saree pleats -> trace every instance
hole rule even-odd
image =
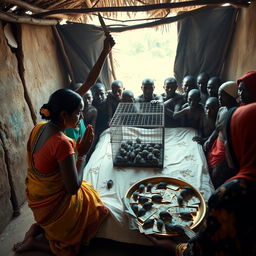
[[[33,146],[36,142],[38,137],[43,128],[43,124],[40,124],[32,131],[28,145],[28,155],[29,167],[26,182],[26,190],[29,207],[32,209],[36,222],[44,229],[46,238],[49,242],[51,251],[57,255],[66,256],[70,256],[78,254],[81,244],[87,244],[95,234],[104,217],[108,214],[108,211],[101,201],[98,193],[97,193],[89,182],[84,181],[75,195],[69,195],[65,189],[60,172],[58,170],[46,175],[41,175],[34,167],[32,159]]]

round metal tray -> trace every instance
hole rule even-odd
[[[145,185],[151,182],[154,186],[155,185],[161,182],[165,182],[169,185],[174,185],[179,187],[179,190],[182,189],[187,186],[193,189],[194,193],[194,194],[200,201],[198,204],[197,210],[195,214],[194,215],[192,224],[188,227],[192,230],[199,226],[203,219],[205,215],[206,211],[206,204],[204,199],[202,195],[199,190],[198,190],[194,187],[188,183],[181,180],[164,176],[159,176],[155,177],[151,177],[144,179],[141,180],[132,185],[128,190],[125,195],[125,197],[131,201],[132,194],[136,191],[138,190],[140,184],[144,184]],[[179,234],[175,233],[165,233],[155,232],[154,234],[161,236],[175,236]],[[139,220],[141,219],[137,218],[139,225],[140,225],[144,224]],[[166,203],[162,203],[160,204],[164,204]]]

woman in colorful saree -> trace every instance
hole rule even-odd
[[[171,239],[161,239],[151,236],[149,237],[154,243],[167,249],[175,255],[190,256],[194,255],[199,256],[251,256],[256,255],[256,228],[254,204],[256,193],[256,124],[255,120],[256,112],[256,103],[245,105],[228,111],[227,122],[226,128],[227,136],[226,152],[229,164],[237,169],[237,174],[228,180],[215,191],[208,201],[208,210],[203,224],[197,234],[186,243],[178,244]]]
[[[78,157],[75,156],[74,146],[74,141],[64,134],[64,128],[76,128],[83,116],[83,111],[84,105],[82,97],[77,93],[67,89],[60,89],[52,94],[47,104],[44,104],[40,111],[42,118],[49,121],[37,124],[32,131],[27,145],[28,171],[26,179],[26,191],[28,204],[33,213],[36,223],[31,226],[30,230],[26,233],[24,241],[15,245],[13,249],[18,252],[26,250],[37,250],[51,252],[56,255],[67,256],[78,255],[81,244],[88,244],[90,240],[95,234],[101,223],[108,213],[108,209],[103,205],[98,194],[89,182],[83,180],[83,172],[86,158],[86,154],[89,150],[92,143],[94,134],[92,127],[88,125],[84,136],[77,141],[76,146]],[[38,239],[37,234],[43,233],[46,240]]]

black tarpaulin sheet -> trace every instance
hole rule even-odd
[[[221,76],[221,72],[227,53],[230,43],[233,31],[237,9],[230,6],[226,7],[208,8],[202,12],[192,16],[187,17],[178,22],[178,42],[174,67],[174,74],[179,84],[181,84],[182,80],[185,75],[196,75],[202,72],[207,72],[211,76]]]
[[[85,81],[88,74],[97,60],[103,48],[103,42],[105,38],[104,33],[96,28],[95,26],[86,24],[76,23],[70,23],[63,25],[58,25],[57,28],[60,34],[64,44],[65,50],[69,58],[73,71],[76,83],[81,83]],[[111,75],[107,59],[106,60],[102,68],[101,72],[97,81],[102,83],[106,86],[106,90],[110,88],[111,79]]]

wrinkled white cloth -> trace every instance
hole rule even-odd
[[[110,128],[103,132],[97,145],[95,150],[85,168],[84,173],[84,179],[92,183],[94,187],[100,194],[103,202],[109,209],[111,213],[103,223],[98,232],[96,237],[106,238],[122,242],[139,244],[144,245],[150,245],[152,244],[145,236],[134,230],[129,230],[128,225],[128,220],[122,200],[131,185],[142,179],[155,176],[167,176],[185,181],[199,190],[207,201],[214,190],[209,175],[206,161],[202,146],[191,140],[196,134],[195,130],[191,128],[165,128],[165,140],[164,169],[125,167],[127,168],[113,167],[112,154],[110,139]],[[143,132],[140,128],[130,128],[127,132],[127,126],[125,130],[127,134],[141,137]],[[111,179],[115,183],[111,189],[107,189],[107,181]]]

